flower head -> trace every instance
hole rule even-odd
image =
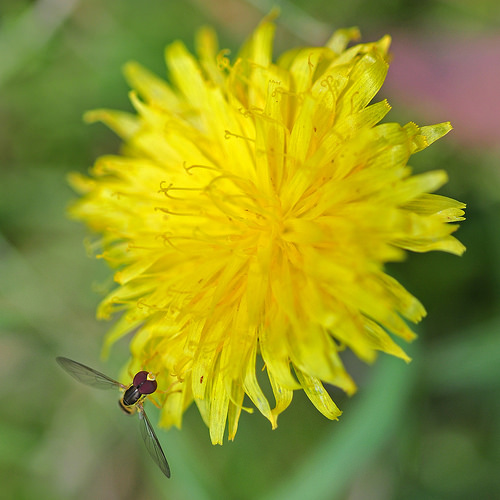
[[[327,417],[335,420],[341,413],[322,384],[335,384],[351,395],[355,390],[354,382],[344,368],[338,352],[347,347],[363,360],[372,361],[379,350],[409,360],[390,335],[410,340],[415,336],[404,320],[419,321],[426,312],[420,302],[384,271],[384,263],[403,259],[406,250],[421,252],[439,250],[461,254],[465,249],[452,235],[463,215],[464,204],[432,193],[447,181],[443,170],[412,176],[407,159],[451,130],[449,123],[423,127],[393,123],[378,124],[390,109],[386,101],[370,104],[386,77],[389,39],[346,47],[358,35],[356,30],[337,31],[324,47],[297,48],[272,61],[273,23],[264,20],[232,63],[217,47],[212,31],[201,30],[198,40],[198,61],[177,41],[165,50],[171,86],[133,62],[126,66],[126,75],[134,90],[130,98],[138,114],[101,110],[88,113],[87,119],[104,121],[124,139],[123,155],[99,158],[89,177],[74,175],[71,183],[84,195],[70,210],[101,236],[102,256],[117,270],[114,277],[118,285],[103,301],[97,314],[104,318],[122,312],[107,338],[106,347],[129,332],[135,332],[131,345],[133,363],[157,372],[164,385],[177,380],[176,390],[163,401],[162,424],[180,426],[184,409],[194,400],[210,430],[212,442],[221,444],[227,422],[230,440],[235,435],[245,395],[275,427],[278,415],[291,403],[293,390],[302,388],[315,406]],[[275,398],[272,405],[255,377],[260,357]]]

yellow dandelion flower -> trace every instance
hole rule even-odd
[[[178,41],[165,50],[171,86],[134,62],[125,66],[126,75],[134,90],[129,94],[137,114],[100,110],[87,114],[88,121],[104,121],[124,139],[124,154],[99,158],[89,177],[72,175],[72,184],[83,195],[70,211],[101,236],[102,257],[117,270],[114,276],[118,286],[103,300],[97,315],[102,318],[122,313],[107,337],[105,349],[128,332],[134,332],[131,349],[133,363],[157,372],[165,387],[175,380],[177,390],[164,399],[160,424],[181,426],[183,412],[194,399],[215,443],[222,443],[227,424],[229,440],[235,436],[245,395],[275,428],[278,415],[289,406],[295,389],[302,389],[323,415],[336,420],[341,413],[322,384],[332,384],[352,395],[356,385],[344,368],[338,352],[347,347],[368,363],[381,351],[409,360],[390,334],[409,340],[415,336],[405,321],[418,322],[426,313],[421,303],[383,270],[385,262],[402,260],[406,250],[421,252],[440,250],[460,255],[465,249],[452,235],[463,216],[464,204],[432,193],[448,180],[443,170],[413,176],[407,159],[450,131],[450,123],[422,127],[392,123],[378,124],[391,108],[386,101],[371,103],[383,82],[388,68],[389,39],[346,47],[359,36],[356,29],[337,31],[324,47],[302,47],[283,54],[276,63],[272,61],[273,22],[264,20],[231,64],[225,51],[219,52],[213,32],[203,29],[197,38],[198,60]],[[256,364],[263,364],[274,398],[268,397],[256,377]]]

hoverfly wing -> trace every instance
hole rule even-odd
[[[75,379],[82,383],[99,389],[118,388],[125,388],[125,386],[100,372],[80,363],[65,357],[57,357],[56,360],[63,369]]]
[[[150,455],[166,477],[170,479],[170,468],[167,461],[158,439],[142,405],[138,405],[137,407],[139,414],[141,434],[147,449]]]

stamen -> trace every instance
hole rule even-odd
[[[205,165],[198,164],[194,164],[188,167],[187,167],[184,162],[184,170],[190,175],[192,175],[190,171],[193,169],[198,168],[203,169],[210,170],[218,172],[222,171],[219,168]]]
[[[201,211],[197,213],[180,212],[176,212],[166,208],[158,207],[154,207],[155,212],[156,211],[161,211],[169,215],[179,216],[196,217],[203,216],[204,212]]]
[[[160,189],[158,193],[162,192],[169,198],[175,200],[181,201],[185,201],[185,199],[183,198],[175,197],[169,194],[169,191],[197,191],[201,192],[205,189],[201,188],[192,188],[178,187],[174,187],[173,183],[171,183],[166,187],[161,187],[167,182],[163,180],[160,184]]]
[[[255,139],[249,138],[245,136],[231,132],[230,131],[226,129],[225,132],[225,139],[229,139],[232,137],[240,138],[241,139],[254,143],[255,141]]]
[[[231,67],[230,61],[228,57],[225,57],[230,54],[230,50],[228,49],[224,49],[220,51],[216,57],[217,66],[221,71],[225,70],[229,70]]]
[[[322,80],[321,79],[320,85],[324,87],[328,87],[329,92],[332,94],[332,98],[335,102],[336,101],[338,97],[338,92],[336,86],[335,81],[332,75],[330,73],[327,77]]]

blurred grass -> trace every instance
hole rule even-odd
[[[59,371],[52,358],[60,353],[78,359],[115,376],[127,358],[126,342],[119,343],[105,367],[98,362],[102,337],[108,325],[94,321],[99,295],[92,291],[110,277],[102,263],[87,258],[83,244],[85,229],[65,218],[65,207],[73,196],[65,181],[66,172],[85,169],[101,154],[118,151],[119,141],[103,127],[82,125],[82,112],[102,106],[130,110],[121,66],[133,58],[163,76],[163,46],[179,37],[191,48],[195,30],[202,24],[214,24],[222,39],[221,45],[236,49],[271,3],[260,1],[179,2],[120,0],[41,1],[3,0],[0,8],[0,335],[0,397],[4,403],[0,419],[0,473],[3,498],[24,499],[231,499],[275,498],[346,499],[492,499],[500,497],[497,469],[500,462],[500,323],[499,306],[500,260],[498,151],[465,149],[450,136],[414,158],[416,169],[445,166],[452,179],[443,192],[468,203],[468,219],[457,235],[469,248],[462,259],[440,254],[414,255],[390,270],[424,302],[430,315],[422,322],[419,341],[411,347],[414,360],[411,365],[383,357],[371,368],[347,357],[361,390],[350,400],[335,391],[335,397],[344,414],[339,422],[327,422],[299,392],[274,432],[260,414],[243,415],[235,442],[214,448],[194,407],[187,412],[183,431],[158,432],[172,467],[173,478],[167,483],[154,467],[142,446],[134,421],[119,414],[114,396],[79,387]],[[281,2],[283,13],[277,39],[278,51],[324,33],[319,27],[360,26],[365,40],[376,38],[395,26],[410,30],[489,32],[497,28],[498,5],[490,0],[471,2],[334,2],[310,1]],[[395,109],[389,119],[413,119],[388,96]]]

